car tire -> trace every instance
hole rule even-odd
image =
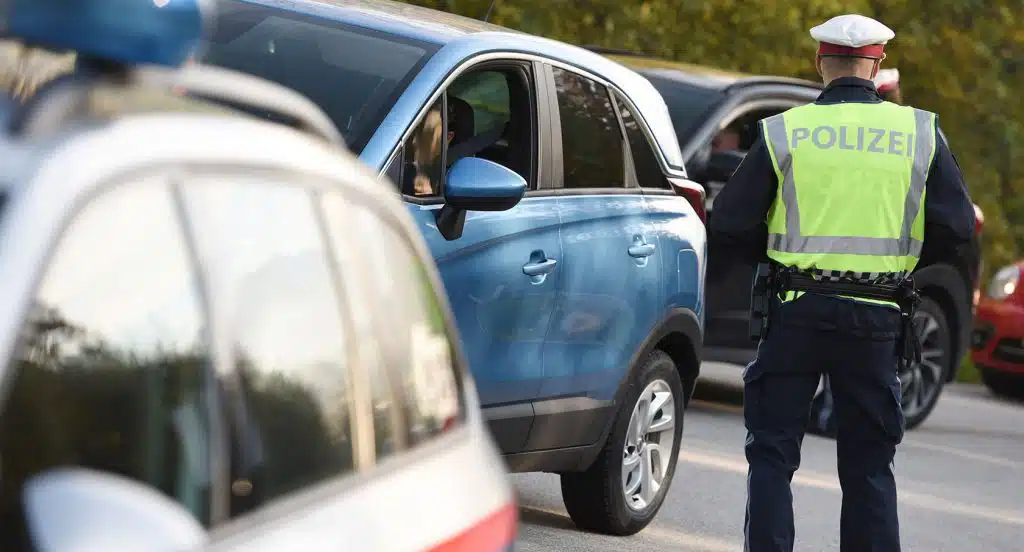
[[[995,395],[1003,398],[1016,399],[1024,399],[1024,376],[1010,374],[979,365],[978,368],[983,384]]]
[[[909,366],[900,372],[901,385],[903,396],[902,401],[907,430],[914,429],[926,420],[935,407],[943,391],[952,357],[952,342],[950,328],[944,311],[934,299],[923,296],[914,318],[914,325],[922,345],[922,362]]]
[[[650,523],[662,505],[675,472],[682,432],[685,407],[684,389],[675,363],[665,352],[656,349],[646,358],[629,383],[605,444],[594,463],[585,472],[561,474],[561,488],[564,504],[575,525],[582,530],[621,536],[636,534]],[[655,404],[655,411],[652,417],[643,416],[644,407]],[[643,423],[644,431],[631,431],[638,422]],[[663,401],[666,392],[670,394],[671,405]],[[673,416],[670,429],[663,427],[668,423],[667,416]],[[645,465],[656,467],[642,474]]]

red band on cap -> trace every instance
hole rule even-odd
[[[825,55],[848,56],[876,58],[882,58],[884,51],[884,44],[873,44],[855,48],[823,42],[819,44],[818,55]]]

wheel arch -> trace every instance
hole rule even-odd
[[[922,296],[927,297],[938,303],[945,315],[950,328],[952,349],[946,375],[946,382],[952,381],[955,377],[962,358],[966,354],[972,323],[971,310],[968,290],[961,276],[953,266],[946,264],[939,264],[926,267],[914,273],[915,284]]]
[[[617,404],[621,403],[625,391],[646,358],[653,350],[660,350],[668,354],[675,364],[683,385],[685,395],[684,400],[688,403],[694,391],[700,368],[703,331],[697,315],[694,311],[684,308],[677,308],[669,312],[655,327],[631,358],[627,374],[620,383],[615,395]]]
[[[627,372],[619,383],[614,395],[615,413],[624,402],[629,386],[651,352],[661,350],[668,354],[675,364],[683,385],[684,393],[684,406],[688,404],[693,394],[700,369],[703,328],[696,313],[688,308],[676,308],[668,312],[654,327],[648,336],[636,350],[630,360]],[[615,422],[615,415],[607,419],[599,440],[574,456],[575,469],[566,471],[584,471],[590,467],[609,438]]]

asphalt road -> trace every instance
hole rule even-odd
[[[897,453],[896,466],[898,480],[903,550],[927,552],[1018,552],[1024,549],[1024,405],[995,399],[979,386],[954,385],[948,388],[932,416],[919,429],[909,432]],[[741,552],[746,463],[741,451],[745,435],[736,395],[728,390],[738,384],[738,367],[713,366],[703,371],[710,375],[701,394],[711,399],[696,401],[686,415],[679,466],[666,503],[654,523],[635,537],[619,538],[577,532],[562,506],[557,476],[544,474],[511,475],[519,496],[522,520],[517,548],[520,552],[675,551]],[[803,461],[793,483],[798,551],[839,551],[840,490],[836,474],[835,441],[808,435],[803,444]]]

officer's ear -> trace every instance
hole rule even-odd
[[[817,72],[820,77],[824,78],[824,76],[822,72],[822,57],[820,54],[816,55],[815,65],[816,69]]]
[[[871,80],[874,80],[878,73],[882,62],[886,58],[886,54],[883,52],[882,56],[874,61],[872,70],[871,75]]]

